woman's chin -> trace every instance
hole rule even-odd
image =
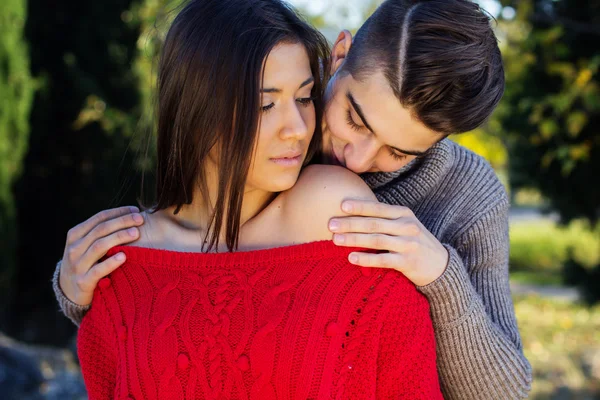
[[[292,188],[296,183],[300,175],[300,171],[297,171],[297,173],[278,174],[278,176],[272,176],[268,183],[268,191],[276,193],[286,191]]]

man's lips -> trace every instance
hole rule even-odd
[[[340,159],[337,155],[332,145],[332,150],[331,152],[333,160],[337,165],[345,167],[345,164],[340,161]]]

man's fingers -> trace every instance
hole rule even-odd
[[[342,202],[342,210],[346,213],[352,215],[371,217],[376,217],[390,219],[395,219],[413,215],[412,211],[406,207],[385,204],[377,201],[357,200],[346,200]]]
[[[86,250],[96,241],[101,238],[111,235],[118,232],[127,230],[128,228],[137,227],[143,224],[144,220],[143,216],[138,213],[129,213],[103,222],[96,226],[85,236],[82,239],[77,245]],[[131,237],[137,240],[137,234]],[[125,244],[129,242],[121,242]],[[124,237],[123,234],[120,236]]]
[[[336,245],[347,247],[357,247],[378,250],[392,250],[395,246],[395,237],[382,234],[357,234],[354,233],[350,234],[334,234],[333,240]]]
[[[397,219],[389,219],[370,217],[338,217],[330,220],[329,229],[335,233],[377,233],[398,236],[398,235],[415,236],[421,232],[418,221],[413,217],[405,217]]]
[[[92,243],[82,257],[79,263],[80,267],[88,270],[93,269],[93,266],[113,247],[133,242],[139,238],[139,228],[134,227],[119,231],[105,237],[98,239]]]
[[[139,212],[138,208],[134,206],[125,206],[122,207],[101,211],[84,222],[70,229],[67,235],[67,246],[74,243],[84,237],[98,225],[104,221],[119,217],[127,214]]]
[[[124,263],[126,259],[124,252],[120,252],[97,264],[86,273],[79,284],[81,289],[89,292],[94,290],[100,280],[110,274]]]
[[[397,269],[397,266],[401,264],[401,260],[402,256],[398,254],[386,253],[375,254],[371,253],[354,252],[348,255],[349,262],[355,265],[366,267],[386,268],[393,269]]]
[[[97,284],[99,280],[105,277],[111,273],[119,267],[125,262],[126,258],[125,254],[122,252],[120,252],[107,259],[100,263],[96,264],[93,268],[88,271],[87,275],[93,283],[94,289]]]
[[[383,234],[363,234],[355,233],[339,234],[335,233],[333,237],[333,240],[336,245],[346,247],[356,247],[377,250],[383,250],[398,253],[413,253],[418,247],[418,241],[413,239],[396,236],[392,236]]]

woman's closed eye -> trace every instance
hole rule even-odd
[[[307,107],[313,103],[314,99],[313,97],[308,97],[306,98],[300,98],[296,100],[299,103],[304,107]],[[274,103],[270,103],[270,104],[261,107],[261,110],[264,114],[274,108],[275,104]]]
[[[305,98],[300,98],[296,100],[301,104],[301,105],[306,107],[310,105],[315,99],[314,97],[307,97]]]
[[[267,112],[273,108],[274,107],[274,103],[270,103],[269,105],[263,106],[261,107],[261,111],[263,112]]]

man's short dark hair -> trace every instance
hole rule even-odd
[[[350,73],[357,80],[362,80],[370,74],[382,70],[395,94],[403,106],[411,110],[413,116],[429,128],[444,135],[469,131],[481,125],[496,107],[504,92],[504,72],[500,51],[490,23],[491,17],[474,2],[466,0],[386,0],[364,24],[357,33],[342,72]]]

